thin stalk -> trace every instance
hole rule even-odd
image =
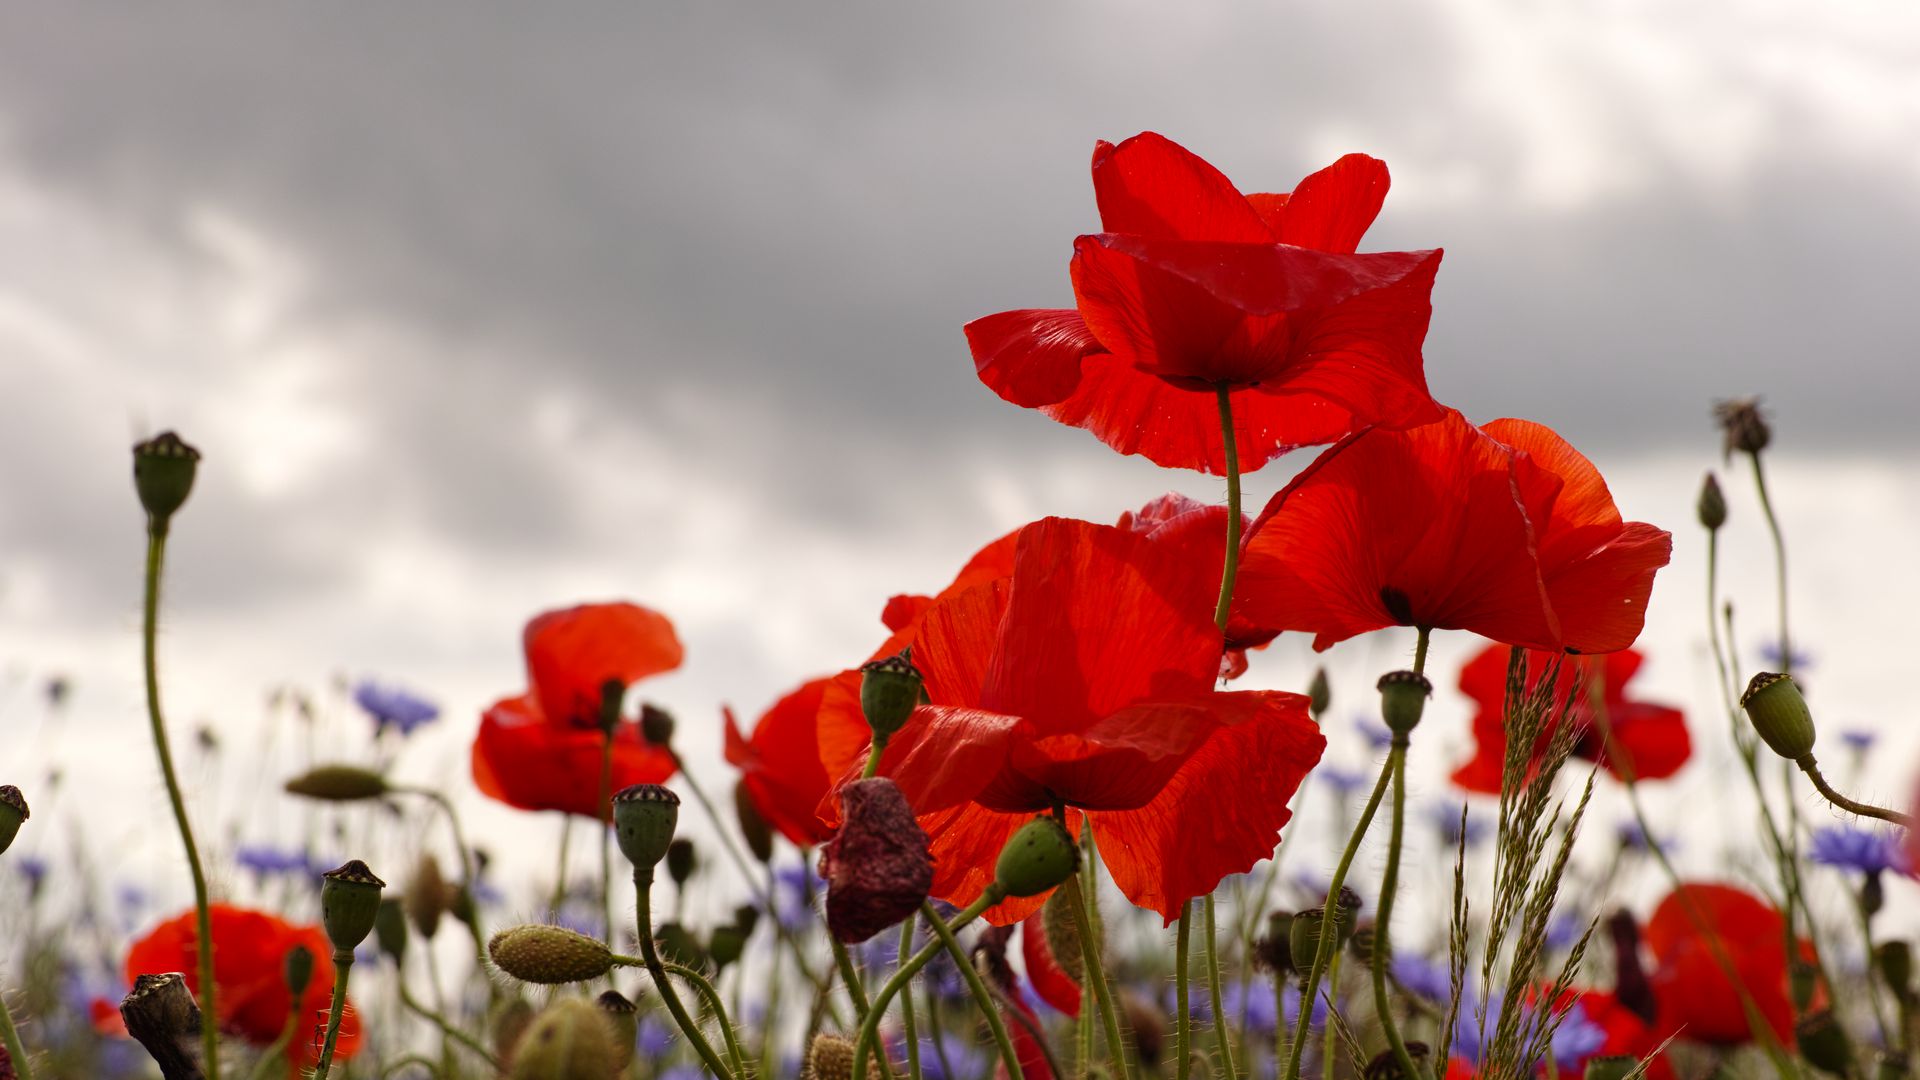
[[[713,803],[683,761],[676,750],[667,746],[667,751],[674,763],[679,775],[713,824],[724,848],[750,890],[755,890],[759,887],[747,859],[735,840],[732,832],[721,818]],[[756,897],[755,899],[766,901],[771,897]]]
[[[745,1056],[739,1043],[733,1026],[717,990],[709,980],[696,970],[668,960],[663,966],[667,972],[677,976],[693,987],[705,1002],[720,1027],[730,1060],[736,1070],[735,1076],[745,1079],[749,1074],[745,1062]]]
[[[862,774],[862,779],[871,779],[877,775],[881,759],[887,744],[887,739],[876,734],[872,741]]]
[[[557,857],[556,881],[549,906],[552,911],[558,912],[564,903],[566,897],[570,842],[571,838],[571,814],[562,813],[561,818],[562,825]]]
[[[1875,972],[1875,943],[1871,926],[1871,919],[1860,893],[1853,895],[1853,904],[1868,966],[1867,979],[1873,1016],[1879,1033],[1882,1046],[1891,1048],[1895,1045],[1887,1018],[1881,983]]]
[[[1783,673],[1791,674],[1793,662],[1789,631],[1787,573],[1787,561],[1783,534],[1769,495],[1761,454],[1757,451],[1749,453],[1761,508],[1770,533],[1775,555],[1779,626],[1778,630],[1779,662]]]
[[[1337,1031],[1340,1025],[1336,1007],[1340,972],[1344,951],[1335,951],[1330,966],[1328,993],[1328,1021],[1324,1028],[1321,1063],[1323,1080],[1334,1080],[1335,1074]]]
[[[854,965],[845,945],[836,937],[829,935],[834,958],[842,979],[855,1010],[857,1020],[864,1022],[870,1010],[870,1003],[858,970]]]
[[[936,940],[929,943],[896,970],[874,998],[876,1008],[867,1014],[859,1029],[855,1042],[852,1076],[865,1078],[867,1074],[867,1060],[876,1041],[880,1018],[893,997],[904,990],[913,977],[944,949],[944,942]],[[943,923],[934,915],[928,920],[937,926],[943,926],[951,933],[964,927],[1005,896],[996,885],[990,885],[980,898],[958,913],[951,923]],[[962,963],[963,969],[971,965]]]
[[[383,1067],[378,1076],[385,1080],[398,1075],[404,1069],[411,1066],[420,1066],[426,1068],[431,1076],[446,1076],[446,1072],[429,1059],[417,1054],[411,1054],[394,1061]],[[264,1077],[265,1074],[256,1074]]]
[[[908,992],[901,996],[903,1034],[907,1050],[908,1072],[911,1080],[922,1080],[922,1074],[912,994]],[[903,922],[896,955],[896,966],[903,964],[910,958],[916,919],[910,917]]]
[[[1135,1080],[1136,1074],[1123,1037],[1102,962],[1100,941],[1095,935],[1078,875],[1069,877],[1061,887],[1066,896],[1064,901],[1073,913],[1077,933],[1080,938],[1087,981],[1092,986],[1109,1044],[1109,1052],[1114,1062],[1116,1075],[1124,1080]]]
[[[202,1012],[202,1046],[207,1080],[219,1080],[219,1068],[216,997],[208,886],[173,762],[161,708],[157,669],[157,627],[160,583],[164,560],[167,527],[163,521],[150,524],[145,569],[142,639],[146,695],[151,730],[174,817],[184,845],[195,894],[198,983]]]
[[[32,1071],[25,1051],[11,1016],[4,1002],[4,996],[0,994],[0,1041],[5,1047],[19,1080],[32,1080]]]
[[[1857,801],[1847,797],[1830,786],[1819,769],[1813,755],[1809,753],[1798,759],[1797,763],[1823,797],[1837,807],[1858,816],[1869,817],[1884,821],[1906,828],[1912,826],[1913,820],[1909,815],[1875,805]]]
[[[933,931],[960,971],[974,997],[976,1004],[984,1015],[1002,1058],[1009,1080],[1025,1080],[1016,1052],[1002,1018],[1001,1012],[971,960],[960,947],[954,934],[938,916],[930,901],[923,901],[922,912],[931,921]]]
[[[1216,388],[1223,439],[1228,499],[1228,528],[1221,586],[1215,614],[1216,624],[1224,631],[1228,622],[1240,555],[1241,511],[1241,479],[1231,402],[1230,390],[1227,384],[1221,382]]]
[[[1189,1080],[1192,1065],[1191,1042],[1190,970],[1191,900],[1183,904],[1176,928],[1176,947],[1175,976],[1176,998],[1175,1053],[1178,1080]]]
[[[335,948],[332,958],[335,969],[335,981],[322,1049],[314,1075],[314,1080],[325,1080],[329,1073],[343,1016],[350,973],[354,959],[352,950]]]
[[[659,955],[652,930],[650,894],[654,876],[652,868],[636,868],[634,874],[636,893],[636,922],[643,960],[663,1002],[706,1066],[715,1076],[728,1080],[745,1080],[733,1073],[722,1060],[687,1012],[668,978],[668,973]]]
[[[612,807],[613,728],[603,724],[603,733],[599,790],[600,826],[597,845],[600,858],[600,895],[605,941],[611,947],[615,941],[614,918],[611,887]],[[615,704],[617,722],[618,699]]]
[[[1232,1049],[1231,1035],[1223,1004],[1222,984],[1216,946],[1216,920],[1214,895],[1208,894],[1203,902],[1206,955],[1210,999],[1222,1070],[1227,1080],[1237,1080],[1239,1075]]]
[[[1396,892],[1403,838],[1405,806],[1405,765],[1409,742],[1409,735],[1396,733],[1390,749],[1388,767],[1392,774],[1392,798],[1389,848],[1374,925],[1374,937],[1370,964],[1376,1012],[1390,1047],[1403,1075],[1413,1080],[1425,1076],[1425,1071],[1413,1061],[1398,1027],[1388,995],[1388,975],[1391,953],[1389,930]],[[1427,636],[1423,632],[1421,639],[1423,645]]]
[[[403,980],[396,979],[401,1003],[407,1009],[436,1026],[444,1036],[481,1057],[497,1072],[505,1067],[486,1046],[454,1025],[442,1015],[417,1000],[406,986]]]

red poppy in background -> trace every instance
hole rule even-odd
[[[542,614],[529,622],[523,634],[531,691],[496,702],[484,714],[472,748],[473,779],[484,794],[520,809],[559,811],[604,819],[609,805],[601,795],[602,747],[601,717],[603,688],[612,681],[624,686],[679,666],[684,653],[670,622],[660,614],[629,602],[584,605]],[[663,782],[676,770],[667,750],[648,745],[633,722],[621,719],[614,727],[611,792],[635,784]]]
[[[276,1041],[291,1012],[304,1018],[288,1048],[289,1071],[316,1063],[319,1048],[308,1029],[325,1023],[335,979],[331,945],[322,927],[290,924],[272,914],[216,903],[210,909],[217,1007],[221,1029],[259,1047]],[[190,910],[158,926],[130,946],[123,970],[130,985],[137,975],[183,972],[189,988],[201,999],[197,955],[197,914]],[[299,1003],[293,1002],[285,981],[285,957],[297,945],[304,945],[314,956],[313,976]],[[345,1059],[359,1049],[361,1034],[356,1012],[349,1002],[337,1041],[336,1055]]]
[[[1332,446],[1268,503],[1247,540],[1239,576],[1246,617],[1281,629],[1313,632],[1317,650],[1362,633],[1394,625],[1468,630],[1508,644],[1559,652],[1604,653],[1626,648],[1639,636],[1654,573],[1671,558],[1671,534],[1642,522],[1624,523],[1598,470],[1549,428],[1526,421],[1501,419],[1478,428],[1450,409],[1443,420],[1407,431],[1367,430]]]
[[[1570,713],[1583,730],[1573,751],[1576,756],[1599,763],[1617,778],[1638,780],[1663,779],[1676,773],[1690,757],[1690,738],[1682,712],[1669,706],[1628,700],[1624,690],[1645,659],[1637,650],[1625,649],[1602,656],[1563,659],[1555,684],[1555,702],[1564,701],[1579,676],[1584,689]],[[1469,792],[1499,793],[1507,746],[1504,705],[1511,647],[1495,644],[1476,654],[1461,670],[1458,687],[1476,703],[1472,726],[1476,742],[1475,756],[1455,770],[1451,779]],[[1529,650],[1527,687],[1537,687],[1556,655]],[[1626,761],[1615,760],[1593,706],[1593,694],[1599,693],[1614,749],[1621,752]],[[1536,761],[1545,752],[1551,729],[1543,733],[1535,750]]]
[[[1118,144],[1097,143],[1091,171],[1103,232],[1077,237],[1070,270],[1077,308],[1010,310],[976,320],[965,327],[980,379],[1004,399],[1089,431],[1123,454],[1142,454],[1163,466],[1225,473],[1216,386],[1231,387],[1240,464],[1250,471],[1294,447],[1329,442],[1365,425],[1408,427],[1439,415],[1426,387],[1421,354],[1441,251],[1353,254],[1384,200],[1389,181],[1383,162],[1353,153],[1301,181],[1292,194],[1242,194],[1212,165],[1162,136],[1148,131]]]
[[[812,846],[827,841],[833,832],[820,817],[818,806],[836,778],[863,756],[871,734],[860,708],[860,673],[855,669],[832,677],[811,680],[781,699],[758,719],[750,738],[741,733],[731,708],[724,708],[726,760],[740,770],[748,795],[761,816],[796,846]]]
[[[1716,961],[1708,932],[1715,936],[1758,1011],[1784,1046],[1793,1046],[1794,1011],[1790,1002],[1784,917],[1767,903],[1738,888],[1716,884],[1684,884],[1662,900],[1645,926],[1644,939],[1656,961],[1652,981],[1659,1012],[1658,1030],[1679,1032],[1681,1038],[1720,1044],[1744,1043],[1753,1035],[1738,992]],[[1812,963],[1815,954],[1810,942],[1796,942],[1799,958]],[[1702,922],[1698,926],[1688,911],[1687,898]]]
[[[890,743],[880,763],[915,807],[936,859],[933,894],[962,905],[976,898],[992,878],[995,859],[1008,837],[1035,814],[1065,804],[1071,832],[1086,811],[1113,880],[1133,902],[1173,920],[1185,902],[1272,853],[1295,788],[1326,745],[1300,694],[1214,691],[1225,642],[1210,616],[1218,582],[1179,548],[1129,530],[1050,517],[1019,531],[1011,575],[936,602],[919,619],[914,655],[931,700]],[[994,907],[988,919],[1003,925],[1022,919],[1044,900],[1036,897]]]

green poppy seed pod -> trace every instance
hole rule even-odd
[[[1790,999],[1797,1015],[1806,1012],[1811,1002],[1818,984],[1819,972],[1816,966],[1801,960],[1794,960],[1788,964],[1788,984]]]
[[[1384,675],[1377,684],[1381,697],[1382,717],[1387,727],[1397,735],[1404,736],[1410,733],[1421,720],[1425,705],[1432,692],[1432,683],[1422,675],[1411,671],[1395,671]]]
[[[1741,698],[1741,704],[1756,732],[1767,745],[1783,758],[1797,762],[1810,754],[1815,743],[1816,733],[1810,710],[1796,682],[1789,674],[1762,672],[1753,677]]]
[[[336,950],[352,952],[374,928],[385,883],[371,872],[365,863],[359,860],[351,860],[341,866],[324,873],[320,895],[323,926]]]
[[[1048,897],[1043,907],[1042,926],[1046,945],[1055,965],[1076,983],[1084,983],[1084,955],[1078,923],[1066,893],[1057,892]]]
[[[676,838],[670,842],[665,859],[669,876],[678,888],[683,886],[693,875],[697,867],[697,852],[691,840],[684,838]]]
[[[1420,1076],[1409,1076],[1400,1064],[1397,1056],[1391,1048],[1379,1053],[1367,1063],[1361,1074],[1364,1080],[1420,1080]],[[1408,1056],[1418,1068],[1425,1069],[1425,1063],[1432,1054],[1428,1044],[1417,1041],[1410,1041],[1403,1044]]]
[[[1316,668],[1308,688],[1309,708],[1313,717],[1317,722],[1326,713],[1331,703],[1331,690],[1329,678],[1324,665]]]
[[[582,998],[558,998],[538,1015],[519,1042],[509,1076],[513,1080],[603,1080],[615,1074],[616,1055],[612,1029],[603,1011]]]
[[[1710,531],[1718,530],[1727,521],[1727,508],[1724,496],[1714,473],[1708,471],[1705,476],[1697,501],[1697,513],[1700,524]]]
[[[374,929],[375,939],[380,951],[392,958],[397,965],[403,960],[408,942],[407,914],[400,900],[393,898],[382,898],[376,917]]]
[[[614,1052],[612,1076],[623,1072],[634,1056],[637,1038],[637,1007],[633,1002],[615,990],[608,990],[599,995],[595,1003],[602,1013],[610,1031]]]
[[[925,684],[921,674],[911,661],[911,646],[897,654],[862,665],[861,701],[862,711],[877,742],[884,742],[905,725],[921,702]]]
[[[723,925],[714,928],[709,935],[707,950],[715,966],[716,972],[723,971],[730,965],[738,961],[743,954],[747,936],[735,925]]]
[[[1296,917],[1292,912],[1277,910],[1268,914],[1266,935],[1256,940],[1254,947],[1255,962],[1283,980],[1295,971],[1291,946],[1291,929]]]
[[[680,800],[669,788],[655,784],[641,784],[624,788],[613,796],[613,814],[617,840],[623,854],[637,870],[651,872],[667,854],[676,829]]]
[[[1854,1057],[1851,1042],[1831,1011],[1824,1009],[1801,1017],[1795,1026],[1796,1043],[1800,1053],[1809,1063],[1827,1073],[1840,1076],[1850,1075],[1853,1070]]]
[[[522,998],[516,997],[506,1001],[494,1009],[489,1019],[489,1040],[496,1055],[504,1061],[511,1062],[521,1040],[532,1023],[535,1015],[532,1006]]]
[[[1638,1059],[1628,1055],[1610,1055],[1589,1059],[1583,1074],[1583,1080],[1626,1080],[1638,1067]]]
[[[284,980],[292,1001],[299,1001],[311,983],[315,965],[315,956],[309,948],[301,944],[295,944],[286,954],[283,965]]]
[[[757,861],[763,864],[770,863],[774,849],[774,837],[771,827],[759,810],[746,783],[743,779],[734,788],[736,814],[741,831],[749,850]]]
[[[644,741],[653,746],[664,747],[669,746],[677,725],[671,713],[651,703],[643,703],[641,709],[639,723]]]
[[[488,942],[488,954],[497,968],[507,975],[524,982],[542,985],[557,985],[588,981],[603,976],[612,969],[614,962],[610,949],[601,941],[559,926],[535,924],[526,924],[497,931]]]
[[[1913,953],[1910,943],[1903,940],[1890,940],[1882,943],[1876,947],[1874,955],[1874,967],[1879,976],[1893,992],[1897,1000],[1905,1002],[1912,993]]]
[[[1009,896],[1019,898],[1039,895],[1058,886],[1079,870],[1080,850],[1062,824],[1052,816],[1038,816],[1031,820],[1011,837],[1000,853],[996,865],[996,882]]]
[[[24,821],[30,817],[29,807],[19,788],[13,785],[0,785],[0,853],[4,853],[10,846]]]
[[[325,801],[346,802],[378,798],[388,794],[390,789],[385,779],[379,774],[369,770],[349,765],[323,765],[285,782],[284,789],[287,793]]]
[[[137,494],[154,530],[163,534],[169,519],[187,500],[193,485],[200,453],[170,430],[134,446],[134,480]]]

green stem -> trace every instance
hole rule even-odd
[[[1388,995],[1388,974],[1392,955],[1389,931],[1397,884],[1403,838],[1405,803],[1405,766],[1410,736],[1395,734],[1390,751],[1388,766],[1392,774],[1392,799],[1389,850],[1378,901],[1370,963],[1376,1013],[1390,1047],[1403,1075],[1413,1080],[1425,1076],[1425,1071],[1413,1061],[1396,1022]],[[1421,641],[1424,646],[1426,635],[1423,631]],[[1425,659],[1419,655],[1416,664]]]
[[[1216,386],[1226,468],[1228,503],[1228,529],[1221,585],[1215,616],[1216,624],[1224,631],[1228,622],[1238,566],[1241,528],[1241,493],[1240,472],[1229,385],[1223,382]]]
[[[1232,1050],[1231,1035],[1224,1008],[1221,977],[1216,946],[1216,920],[1214,895],[1208,894],[1203,901],[1206,959],[1208,973],[1210,1001],[1223,1072],[1227,1080],[1237,1080],[1239,1075]]]
[[[1183,904],[1176,928],[1176,962],[1175,975],[1176,997],[1175,1055],[1178,1080],[1188,1080],[1191,1073],[1191,1035],[1192,1023],[1190,1001],[1190,982],[1191,900]]]
[[[32,1080],[32,1071],[25,1051],[11,1016],[4,1002],[4,996],[0,994],[0,1044],[4,1044],[19,1080]]]
[[[1342,854],[1329,885],[1317,947],[1303,985],[1299,1012],[1296,1019],[1287,1069],[1283,1075],[1288,1080],[1299,1080],[1301,1063],[1309,1022],[1320,983],[1336,953],[1336,920],[1339,894],[1348,872],[1389,784],[1392,771],[1383,765],[1380,775]]]
[[[558,846],[556,880],[549,906],[550,910],[558,912],[565,902],[567,890],[567,881],[571,834],[571,814],[562,813],[561,819],[562,825],[560,841]]]
[[[877,775],[881,759],[887,744],[887,739],[881,737],[876,734],[872,741],[862,774],[862,779],[871,779]]]
[[[161,708],[157,668],[157,629],[159,594],[166,539],[166,525],[164,521],[150,523],[145,570],[142,640],[146,695],[150,725],[171,807],[184,846],[195,893],[198,987],[202,1016],[202,1046],[207,1080],[218,1080],[219,1072],[216,995],[208,886],[173,762]]]
[[[486,1046],[454,1025],[438,1012],[418,1001],[409,990],[402,979],[396,978],[400,1000],[403,1006],[434,1025],[448,1038],[481,1057],[496,1071],[504,1070],[504,1066]]]
[[[1821,795],[1838,808],[1859,816],[1874,818],[1907,828],[1912,826],[1913,820],[1909,815],[1849,798],[1830,786],[1819,769],[1813,755],[1809,753],[1796,760],[1799,767],[1805,772]]]
[[[615,940],[614,919],[611,886],[612,809],[611,805],[613,764],[613,727],[602,725],[603,736],[598,806],[601,810],[597,845],[600,857],[600,894],[605,940],[611,948]]]
[[[922,1073],[912,994],[908,992],[901,996],[903,1031],[907,1051],[908,1069],[910,1080],[922,1080]],[[903,921],[896,956],[896,966],[905,963],[911,956],[915,922],[911,917]]]
[[[1336,1005],[1341,967],[1344,953],[1336,950],[1331,960],[1328,993],[1328,1021],[1323,1030],[1322,1059],[1321,1058],[1323,1080],[1334,1080],[1335,1072],[1337,1036]],[[1311,1011],[1311,1004],[1303,996],[1303,1007]]]
[[[654,876],[652,868],[642,869],[636,866],[634,876],[636,891],[636,924],[644,962],[663,1002],[708,1069],[723,1080],[746,1080],[731,1072],[687,1012],[672,985],[665,966],[660,958],[652,930],[650,894]]]
[[[1078,875],[1070,876],[1061,887],[1065,895],[1064,903],[1071,909],[1081,943],[1087,981],[1092,986],[1109,1045],[1109,1053],[1114,1062],[1116,1075],[1127,1080],[1135,1080],[1136,1076],[1119,1023],[1110,988],[1103,968],[1101,942],[1096,935],[1088,915],[1087,906]]]
[[[874,997],[876,1008],[869,1012],[861,1024],[855,1041],[852,1076],[867,1077],[867,1060],[876,1041],[880,1019],[892,998],[904,990],[914,976],[945,948],[944,942],[937,940],[930,942],[905,963],[900,966]],[[958,913],[951,923],[943,923],[934,915],[928,920],[936,926],[944,926],[950,934],[966,926],[985,911],[1005,897],[997,885],[990,885],[980,898]],[[971,966],[963,963],[962,968]]]
[[[1793,662],[1789,632],[1787,574],[1787,562],[1783,534],[1769,495],[1761,454],[1756,451],[1749,454],[1761,507],[1769,530],[1775,553],[1779,624],[1778,638],[1781,672],[1790,674]]]
[[[680,777],[715,827],[725,849],[750,891],[758,890],[757,882],[745,855],[734,839],[733,832],[721,818],[713,803],[688,769],[676,750],[668,746],[667,751],[672,758]],[[768,905],[767,910],[771,911],[770,897],[755,897]]]
[[[321,1054],[316,1065],[314,1080],[325,1080],[330,1069],[343,1016],[348,984],[352,965],[354,961],[352,950],[335,948],[332,958],[335,969],[335,980]]]
[[[297,1027],[301,1021],[301,1012],[297,1006],[290,1009],[282,1029],[274,1041],[262,1053],[249,1073],[250,1080],[269,1080],[278,1071],[284,1073],[287,1067],[286,1054]]]
[[[964,977],[978,1007],[984,1015],[1003,1060],[1009,1080],[1025,1080],[1017,1054],[996,1003],[986,988],[976,967],[960,947],[954,934],[938,916],[930,901],[923,901],[922,911],[932,924],[933,931]]]
[[[854,1008],[857,1020],[864,1022],[870,1010],[870,1003],[860,975],[843,943],[837,937],[829,936],[835,962]]]
[[[696,970],[668,960],[663,966],[667,972],[677,976],[694,988],[703,999],[720,1027],[730,1060],[736,1071],[735,1075],[743,1079],[749,1076],[745,1062],[745,1057],[719,993],[712,983]]]

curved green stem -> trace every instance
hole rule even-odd
[[[867,1060],[877,1039],[879,1022],[892,998],[904,990],[914,976],[945,948],[944,942],[937,940],[929,943],[898,968],[873,998],[875,1007],[867,1014],[860,1027],[855,1041],[852,1076],[867,1077]],[[997,885],[990,885],[980,898],[958,913],[951,923],[942,923],[936,916],[929,919],[933,923],[946,928],[950,934],[964,927],[1005,896]]]
[[[157,668],[157,627],[160,585],[166,540],[166,523],[161,521],[150,523],[145,570],[142,639],[147,706],[151,729],[171,807],[184,846],[195,893],[197,966],[202,1022],[202,1044],[205,1070],[209,1080],[218,1080],[219,1070],[216,997],[208,886],[174,766],[161,708]]]
[[[352,950],[335,948],[332,958],[335,969],[335,980],[321,1054],[316,1065],[314,1080],[325,1080],[330,1069],[343,1016],[350,973],[354,961]]]
[[[835,962],[854,1008],[857,1020],[864,1022],[870,1010],[870,1003],[860,975],[843,943],[837,937],[829,936]]]
[[[1190,1001],[1191,935],[1191,900],[1184,904],[1176,926],[1175,973],[1176,999],[1175,1040],[1175,1057],[1178,1080],[1188,1080],[1192,1070],[1191,1036],[1192,1022]]]
[[[906,1045],[909,1077],[913,1080],[923,1080],[912,993],[908,992],[901,996],[904,1041]],[[909,918],[903,921],[896,956],[896,967],[910,959],[915,923],[915,918]]]
[[[396,1076],[404,1069],[411,1066],[419,1066],[428,1070],[430,1075],[437,1076],[445,1075],[441,1068],[432,1060],[417,1054],[410,1054],[384,1066],[379,1075],[384,1080]]]
[[[271,1080],[276,1071],[284,1072],[287,1066],[286,1053],[301,1019],[300,1009],[291,1008],[281,1031],[273,1042],[262,1053],[249,1073],[250,1080]]]
[[[1412,1059],[1394,1017],[1388,995],[1388,975],[1391,957],[1389,930],[1395,895],[1403,840],[1405,805],[1405,764],[1409,740],[1407,735],[1396,733],[1389,756],[1389,768],[1392,773],[1392,799],[1389,850],[1378,902],[1370,964],[1376,1012],[1395,1059],[1404,1076],[1417,1079],[1427,1074]]]
[[[1849,798],[1830,786],[1817,766],[1814,756],[1810,753],[1798,758],[1796,763],[1810,779],[1819,793],[1835,806],[1857,816],[1870,817],[1907,828],[1912,826],[1913,820],[1909,815]]]
[[[749,1075],[745,1062],[745,1056],[739,1043],[730,1018],[716,989],[708,979],[696,970],[668,960],[664,965],[666,971],[679,977],[693,987],[702,998],[720,1026],[730,1060],[737,1071],[736,1075],[743,1079]]]
[[[25,1051],[11,1016],[4,1002],[4,997],[0,995],[0,1045],[4,1045],[19,1080],[32,1080],[32,1071]]]
[[[504,1066],[487,1046],[454,1025],[439,1013],[420,1002],[410,992],[402,979],[396,978],[400,1000],[403,1006],[436,1026],[443,1035],[484,1059],[496,1071],[502,1071]]]
[[[1206,957],[1209,983],[1210,1004],[1213,1012],[1215,1030],[1223,1072],[1227,1080],[1237,1080],[1238,1073],[1231,1043],[1231,1035],[1223,1003],[1222,983],[1216,945],[1215,902],[1213,895],[1209,893],[1203,901]]]
[[[960,947],[954,934],[938,916],[930,901],[923,901],[922,911],[931,921],[933,931],[962,974],[979,1008],[984,1015],[1003,1060],[1009,1080],[1024,1080],[1024,1075],[999,1008],[987,989],[976,967]]]
[[[636,924],[644,962],[663,1002],[708,1069],[723,1080],[746,1080],[733,1074],[689,1015],[669,980],[666,968],[659,955],[652,930],[650,895],[654,877],[652,868],[642,869],[636,866],[634,874],[636,893]]]

